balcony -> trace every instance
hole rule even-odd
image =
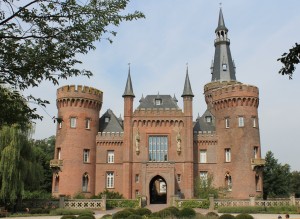
[[[60,170],[60,169],[63,165],[63,160],[57,159],[52,159],[54,160],[50,160],[50,168],[54,170]]]
[[[253,171],[255,168],[262,167],[265,165],[265,159],[259,158],[252,158],[251,161],[251,166]]]

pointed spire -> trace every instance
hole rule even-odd
[[[139,101],[139,102],[143,102],[145,98],[144,97],[142,93],[142,96],[140,100]]]
[[[216,32],[220,30],[225,30],[227,32],[228,30],[225,25],[224,19],[223,17],[222,8],[220,7],[219,15],[218,26],[215,31]]]
[[[186,76],[185,81],[183,93],[181,96],[182,97],[186,96],[190,96],[194,97],[191,87],[188,73],[188,63],[187,65],[186,72]]]
[[[132,85],[130,73],[130,63],[127,65],[129,65],[128,76],[125,89],[124,94],[123,93],[122,97],[130,96],[135,97],[135,94],[134,96]]]

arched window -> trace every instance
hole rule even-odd
[[[88,190],[89,178],[87,173],[84,173],[83,177],[82,178],[82,191],[84,192],[88,192]]]
[[[55,174],[54,187],[54,192],[58,192],[59,190],[59,175],[57,174]]]

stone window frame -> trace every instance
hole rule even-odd
[[[243,116],[238,116],[238,127],[242,127],[241,128],[245,126],[245,117]]]
[[[232,159],[231,154],[231,148],[225,148],[224,152],[225,150],[225,161],[226,163],[230,163]]]
[[[148,148],[149,162],[168,162],[169,141],[169,136],[166,134],[151,134],[147,136],[148,140]],[[161,142],[161,138],[162,139],[166,140],[166,142],[163,146],[163,148],[161,148],[161,143],[157,143],[157,140],[160,139],[159,142]],[[159,144],[159,148],[158,146]]]
[[[77,126],[77,117],[75,116],[70,116],[70,128],[76,128]]]
[[[112,171],[107,171],[106,174],[106,184],[105,182],[106,188],[112,189],[113,187],[114,189],[114,180],[115,182],[114,177],[114,172]]]
[[[205,149],[200,149],[199,154],[199,163],[207,163],[207,150]]]
[[[115,163],[115,151],[113,150],[107,150],[107,163]]]

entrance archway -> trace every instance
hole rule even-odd
[[[167,202],[167,184],[164,178],[158,175],[154,177],[153,177],[149,184],[150,200],[150,204],[166,204]]]

